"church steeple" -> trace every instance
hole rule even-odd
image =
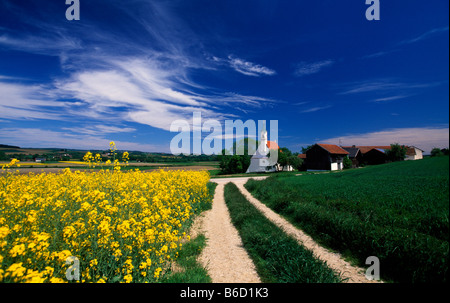
[[[258,148],[260,153],[263,155],[267,155],[268,153],[268,148],[267,144],[268,142],[266,126],[265,121],[264,121],[260,136],[261,140],[261,142],[259,148]]]

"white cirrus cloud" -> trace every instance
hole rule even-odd
[[[276,74],[276,71],[258,64],[253,63],[242,59],[231,56],[228,57],[230,66],[236,71],[245,75],[249,76],[253,76],[257,77],[262,76],[271,76]]]
[[[2,82],[0,78],[0,118],[7,119],[13,119],[17,120],[24,119],[35,119],[58,120],[64,120],[64,108],[66,107],[66,103],[47,99],[47,95],[45,87],[38,85],[28,85],[16,83]]]
[[[303,113],[309,113],[316,112],[322,110],[327,109],[333,106],[330,105],[325,105],[327,106],[321,106],[313,107],[306,109],[300,112]]]
[[[83,134],[58,131],[35,128],[3,128],[0,134],[0,140],[6,142],[23,147],[44,148],[70,148],[90,150],[103,150],[109,148],[109,142],[113,139],[101,135]],[[118,149],[132,151],[155,152],[168,152],[168,145],[158,145],[132,142],[128,141],[114,140]],[[34,140],[39,137],[38,141]]]
[[[391,78],[381,78],[383,79],[378,79],[358,81],[350,83],[347,83],[340,85],[340,88],[344,90],[338,93],[342,95],[352,94],[369,93],[373,92],[382,93],[388,93],[393,91],[397,92],[401,91],[402,92],[408,91],[408,92],[421,89],[425,89],[435,87],[443,84],[446,82],[437,82],[415,83],[410,83],[401,81],[397,79]]]
[[[413,38],[404,40],[399,43],[399,45],[406,44],[410,44],[415,43],[428,38],[431,36],[450,31],[448,25],[447,27],[443,27],[437,28],[432,29],[424,33]]]
[[[373,100],[373,102],[387,102],[402,99],[409,97],[408,95],[393,95],[395,96],[391,96],[379,98]]]
[[[321,60],[323,61],[311,62],[301,62],[296,65],[296,68],[294,72],[294,75],[300,77],[317,73],[321,71],[321,70],[334,64],[334,60]]]

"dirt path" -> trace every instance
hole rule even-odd
[[[281,228],[288,234],[295,238],[298,242],[313,253],[315,257],[327,263],[328,266],[336,272],[341,273],[342,277],[348,279],[347,282],[352,283],[373,283],[379,281],[371,281],[365,278],[365,270],[361,268],[353,266],[342,258],[340,254],[331,252],[328,250],[320,246],[310,237],[300,230],[252,196],[246,189],[244,185],[247,181],[240,178],[233,181],[246,198],[269,219],[274,223]]]
[[[350,283],[375,283],[380,281],[371,281],[366,278],[364,269],[352,265],[343,259],[340,254],[331,252],[317,244],[313,239],[256,199],[247,191],[244,185],[250,177],[242,177],[238,178],[225,178],[211,179],[211,182],[218,183],[214,197],[212,209],[204,213],[195,224],[195,233],[204,233],[207,239],[207,244],[199,259],[202,264],[206,267],[213,283],[236,283],[261,282],[256,272],[255,266],[243,247],[238,233],[231,222],[230,215],[224,200],[224,185],[229,182],[233,182],[248,200],[270,220],[294,238],[302,245],[313,253],[315,257],[327,263],[330,268],[339,273]],[[268,177],[251,177],[255,179],[263,179]]]
[[[207,211],[200,219],[200,223],[196,222],[196,233],[203,232],[207,239],[207,244],[199,258],[200,263],[206,267],[213,283],[256,283],[261,282],[259,278],[254,265],[243,246],[238,232],[233,225],[226,205],[224,199],[224,182],[219,181],[215,191],[212,209]],[[217,182],[214,178],[211,182]]]

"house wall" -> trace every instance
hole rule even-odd
[[[340,155],[331,155],[331,170],[343,170],[343,159],[344,157]]]
[[[423,159],[423,154],[421,150],[416,148],[415,149],[415,155],[409,156],[407,155],[405,158],[405,160],[416,160]]]
[[[416,160],[419,159],[423,159],[423,154],[422,150],[418,149],[416,149]]]
[[[382,152],[375,149],[373,149],[363,155],[364,161],[364,163],[370,165],[374,165],[386,163],[387,158],[385,154]]]
[[[306,153],[306,166],[308,170],[330,170],[331,168],[331,158],[329,153],[318,145],[315,145],[309,149]]]

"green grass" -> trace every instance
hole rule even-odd
[[[287,235],[263,215],[242,195],[237,187],[232,183],[228,183],[225,187],[225,201],[229,209],[232,221],[239,233],[243,242],[244,247],[252,258],[262,282],[269,283],[334,283],[341,282],[341,278],[338,276],[320,260],[315,259],[311,252],[298,244],[296,240]]]
[[[312,174],[310,173],[298,171],[284,172],[283,171],[277,172],[257,173],[250,173],[230,174],[221,174],[221,170],[218,171],[218,172],[211,176],[214,178],[219,178],[240,177],[249,177],[270,176],[275,176],[279,177],[288,176],[292,176],[300,174]]]
[[[181,270],[172,271],[168,273],[164,277],[163,283],[211,283],[212,281],[208,274],[207,270],[199,263],[197,259],[206,245],[206,238],[203,234],[199,234],[196,238],[192,239],[184,244],[180,250],[176,263]],[[214,197],[216,185],[218,184],[210,182],[207,185],[211,199]],[[213,203],[205,203],[200,206],[202,212],[203,211],[211,209]]]
[[[339,251],[363,266],[368,256],[377,256],[380,260],[382,278],[399,282],[446,282],[448,273],[449,229],[449,157],[439,157],[420,160],[399,162],[334,173],[277,178],[271,178],[261,181],[250,180],[245,186],[253,195],[275,211],[312,236],[315,240],[328,247]]]
[[[177,263],[181,270],[172,272],[167,274],[162,282],[167,283],[212,283],[211,279],[208,274],[207,270],[200,264],[198,263],[197,259],[203,249],[206,245],[206,237],[202,234],[195,238],[183,245],[183,246],[179,252],[179,255],[177,259]]]

